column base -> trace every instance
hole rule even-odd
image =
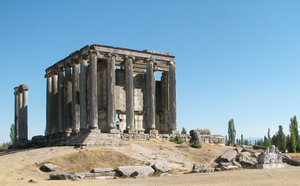
[[[170,133],[171,134],[176,135],[180,135],[180,131],[175,130],[171,130]]]
[[[88,133],[92,133],[101,134],[101,129],[87,129],[86,132]]]
[[[149,134],[158,134],[158,130],[154,129],[150,129],[149,132]]]
[[[113,129],[109,129],[109,133],[112,134],[119,134],[121,132],[117,129],[115,128]]]
[[[70,137],[71,136],[71,132],[67,131],[69,132],[66,132],[64,133],[65,137]]]
[[[78,130],[74,130],[76,131],[72,131],[71,136],[77,136],[78,135],[80,131]]]
[[[134,129],[128,129],[124,131],[125,133],[132,134],[137,134],[138,132],[138,130]]]

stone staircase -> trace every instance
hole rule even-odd
[[[61,143],[64,143],[60,145],[79,146],[120,146],[129,145],[129,143],[119,138],[113,137],[110,136],[110,134],[104,133],[86,133],[84,134],[80,134],[69,139]]]

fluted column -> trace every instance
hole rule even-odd
[[[18,122],[19,126],[18,131],[19,135],[19,139],[22,139],[23,138],[22,134],[23,126],[23,92],[19,90],[18,96],[19,98],[19,105],[18,114],[19,112]]]
[[[83,130],[88,129],[87,123],[88,125],[87,116],[87,60],[85,59],[81,59],[80,62],[80,130]]]
[[[60,67],[58,71],[58,132],[60,133],[64,133],[65,131],[64,114],[64,67]]]
[[[51,134],[55,134],[58,133],[58,74],[57,69],[53,72],[52,79],[52,102],[51,107],[52,105],[51,111],[52,109],[51,116],[51,125],[52,129],[51,130]]]
[[[51,107],[52,101],[52,79],[51,75],[47,74],[46,73],[47,83],[47,96],[46,94],[47,98],[46,117],[46,126],[45,135],[47,136],[51,134],[51,117],[52,109],[51,111],[52,105]]]
[[[66,63],[65,64],[65,106],[64,110],[65,110],[64,114],[65,122],[65,129],[64,129],[67,136],[71,133],[72,129],[72,105],[71,107],[72,101],[72,89],[71,72],[71,68],[70,64]]]
[[[108,58],[107,75],[107,86],[108,106],[107,104],[108,111],[107,116],[109,132],[112,133],[117,133],[116,126],[116,107],[115,88],[115,60],[116,56],[114,55],[108,54]]]
[[[174,62],[170,62],[169,65],[169,97],[170,119],[170,129],[169,129],[171,133],[176,133],[177,127],[176,104],[176,81],[175,68],[175,64]]]
[[[126,128],[129,133],[131,131],[129,130],[134,130],[134,97],[133,74],[133,67],[132,62],[133,64],[133,58],[127,57],[127,58],[125,61],[125,76],[126,88]]]
[[[23,110],[22,108],[23,112],[22,114],[23,116],[23,124],[22,139],[24,140],[28,140],[28,114],[27,116],[28,112],[28,87],[25,85],[23,85]]]
[[[155,128],[155,73],[153,69],[153,60],[150,59],[146,60],[147,66],[146,83],[146,87],[147,105],[147,131],[150,133],[158,133],[157,129],[156,131]]]
[[[96,51],[91,51],[90,55],[89,66],[89,128],[92,129],[98,129],[98,111],[97,92],[97,55]]]
[[[19,137],[19,123],[18,119],[19,115],[19,98],[18,91],[18,87],[16,87],[14,88],[15,92],[14,91],[15,99],[15,116],[14,120],[15,126],[15,130],[14,141],[18,141]]]
[[[73,67],[72,86],[72,133],[76,134],[79,132],[80,128],[80,109],[79,96],[80,92],[79,83],[79,61],[75,60],[73,60]]]

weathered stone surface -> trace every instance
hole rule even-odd
[[[91,170],[91,173],[98,173],[109,172],[113,172],[115,171],[111,168],[95,168]]]
[[[37,180],[35,179],[31,179],[27,182],[33,183],[37,183]]]
[[[246,156],[243,156],[239,157],[237,161],[241,164],[243,165],[248,164],[248,165],[257,164],[258,162],[256,158],[254,157]]]
[[[252,165],[252,169],[271,169],[280,168],[284,168],[289,167],[289,165],[285,163],[270,163],[266,164],[256,164]]]
[[[275,145],[273,145],[269,147],[265,150],[265,152],[259,155],[258,158],[259,164],[276,163],[282,163],[282,155],[281,153]]]
[[[60,166],[49,163],[48,163],[44,164],[44,165],[40,167],[40,170],[44,172],[49,172],[61,169],[61,167]]]
[[[209,129],[205,128],[196,128],[198,129],[194,129],[194,131],[198,131],[201,135],[211,135],[211,131]]]
[[[146,177],[151,175],[155,172],[153,168],[149,166],[119,166],[117,170],[118,174],[120,174],[120,176],[133,177],[137,178],[141,178]]]
[[[226,165],[222,165],[220,166],[221,170],[226,170],[235,169],[239,169],[239,167],[237,166],[232,165],[224,166]]]
[[[156,161],[151,161],[149,166],[150,166],[157,172],[161,172],[163,173],[168,172],[172,169],[165,163],[166,162],[160,161],[154,160]]]
[[[96,177],[111,176],[115,176],[115,172],[113,171],[111,172],[106,172],[92,173],[85,173],[85,177]]]
[[[249,152],[243,152],[241,153],[244,157],[245,156],[251,157],[253,155]]]
[[[215,169],[210,167],[206,167],[205,165],[194,165],[193,170],[192,169],[191,173],[199,173],[214,172],[215,170]]]
[[[52,180],[65,180],[69,179],[74,180],[77,178],[79,179],[83,179],[85,176],[84,174],[70,173],[53,173],[49,175],[49,178]]]
[[[228,151],[227,151],[223,154],[220,156],[220,160],[223,162],[230,162],[231,160],[235,159],[236,155],[237,155],[237,151],[235,150],[230,150]]]
[[[192,130],[191,129],[190,134],[192,138],[193,139],[190,141],[194,142],[192,141],[197,141],[200,145],[204,145],[202,143],[201,135],[199,131],[197,130]]]
[[[236,153],[241,153],[243,149],[242,147],[237,147],[235,150],[238,152]]]
[[[233,165],[238,166],[240,168],[242,168],[242,165],[239,163],[234,159],[235,160],[232,160]]]

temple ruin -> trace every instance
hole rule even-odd
[[[47,68],[45,77],[47,80],[47,114],[45,136],[54,136],[58,137],[69,136],[75,136],[82,133],[88,133],[93,131],[112,134],[126,133],[131,134],[177,134],[176,107],[176,96],[175,57],[166,52],[161,52],[149,50],[140,51],[136,50],[99,45],[88,45],[74,52],[64,59]],[[158,70],[162,73],[160,81],[155,81],[155,75]]]

